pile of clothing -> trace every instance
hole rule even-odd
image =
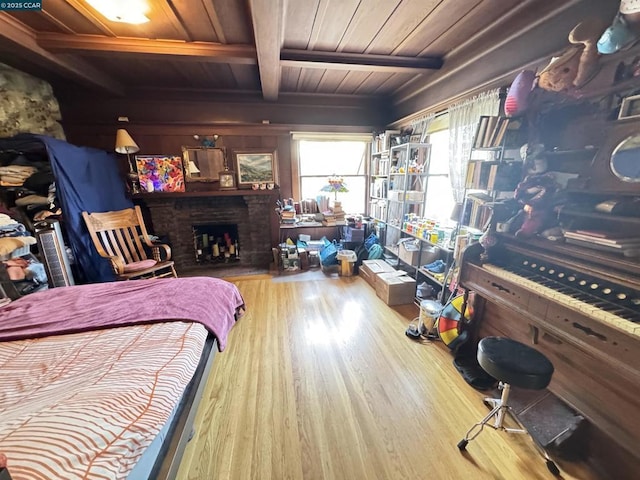
[[[30,253],[30,246],[36,243],[36,240],[27,229],[24,224],[17,221],[9,210],[0,209],[0,224],[0,259],[8,277],[12,281],[18,292],[22,295],[43,289],[48,287],[46,274],[44,266],[37,258]],[[0,298],[0,305],[7,300]]]
[[[0,259],[6,259],[11,258],[16,250],[25,250],[25,248],[36,243],[36,239],[31,234],[22,223],[19,222],[6,213],[0,213]],[[30,250],[26,249],[27,254]]]
[[[8,206],[14,204],[22,209],[28,216],[30,220],[38,221],[53,215],[60,215],[61,211],[56,203],[55,186],[55,181],[50,162],[44,151],[34,150],[28,142],[23,145],[18,145],[16,149],[11,148],[0,151],[0,185],[6,187],[12,194]]]
[[[22,165],[16,164],[9,165],[0,167],[0,186],[22,186],[26,180],[34,174],[38,170],[33,166]]]

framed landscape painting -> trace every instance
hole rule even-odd
[[[263,150],[252,150],[234,151],[235,165],[238,177],[238,186],[241,188],[248,188],[255,183],[276,183],[276,152]]]

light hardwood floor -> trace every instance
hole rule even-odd
[[[233,278],[244,296],[248,311],[232,330],[226,351],[218,354],[196,419],[196,434],[188,446],[177,478],[184,480],[251,479],[541,479],[553,478],[528,438],[487,429],[461,453],[455,446],[468,428],[488,412],[482,402],[483,394],[468,386],[453,367],[451,354],[441,343],[416,343],[403,335],[417,308],[391,309],[375,296],[373,289],[359,277],[341,278],[306,277],[300,275],[284,277],[257,276]],[[593,478],[586,473],[563,471],[563,479]]]

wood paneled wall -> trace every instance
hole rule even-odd
[[[293,196],[291,131],[300,131],[364,133],[373,131],[382,125],[385,109],[377,102],[364,102],[356,96],[342,99],[331,97],[320,105],[317,100],[313,103],[301,96],[292,96],[282,102],[272,103],[258,101],[250,95],[229,94],[227,101],[209,99],[202,93],[175,93],[148,92],[135,97],[121,98],[103,98],[65,91],[57,92],[62,111],[63,125],[69,143],[113,151],[118,116],[127,116],[130,122],[126,127],[140,148],[140,154],[166,154],[181,155],[181,146],[196,146],[200,143],[193,138],[194,133],[203,136],[219,135],[217,146],[226,147],[230,167],[233,168],[233,150],[263,148],[268,151],[277,150],[278,182],[283,197]],[[207,188],[206,184],[190,185],[191,189]],[[126,168],[124,156],[121,164]]]
[[[199,146],[200,142],[193,138],[194,133],[201,136],[219,135],[216,146],[225,147],[230,168],[234,169],[233,151],[237,150],[262,148],[267,151],[277,150],[278,170],[278,183],[283,195],[289,196],[292,189],[291,160],[291,142],[289,133],[264,130],[262,132],[241,126],[220,128],[204,125],[177,126],[171,125],[137,125],[132,123],[125,126],[140,148],[140,154],[182,155],[182,146]],[[116,125],[112,126],[72,126],[65,127],[67,138],[70,143],[113,151],[114,147]],[[212,184],[200,183],[188,184],[189,189],[197,190],[209,188]],[[126,169],[126,157],[122,156],[122,167]]]

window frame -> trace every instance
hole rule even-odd
[[[362,206],[363,212],[356,212],[365,216],[367,211],[368,181],[368,164],[370,163],[371,145],[373,138],[371,134],[358,133],[356,134],[334,133],[316,133],[303,132],[299,133],[292,133],[291,149],[292,167],[292,194],[295,199],[303,200],[302,193],[302,178],[326,178],[336,172],[331,172],[321,175],[301,175],[301,160],[300,149],[301,141],[354,142],[364,142],[362,175],[343,175],[341,174],[348,186],[349,178],[362,178],[364,183],[364,196],[362,200]]]

